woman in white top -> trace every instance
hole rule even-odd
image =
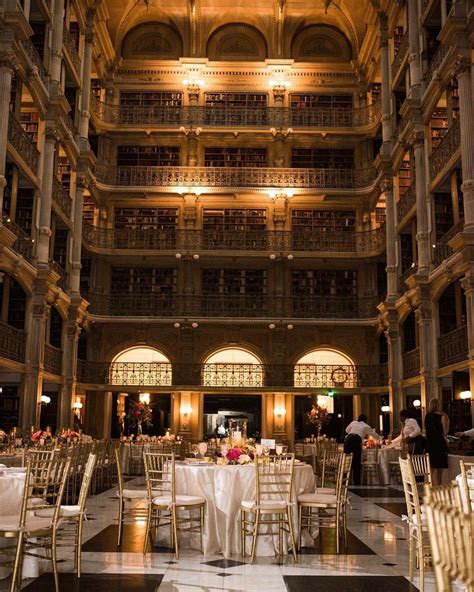
[[[422,450],[418,450],[424,447],[424,440],[421,434],[421,429],[416,419],[413,418],[408,410],[404,409],[400,411],[400,420],[403,425],[402,431],[398,437],[394,439],[388,447],[390,448],[401,447],[403,441],[405,441],[409,444],[412,444],[411,454],[415,454],[422,453]]]

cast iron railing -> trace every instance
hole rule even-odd
[[[438,338],[438,359],[439,367],[444,367],[459,362],[467,360],[469,355],[468,346],[467,326],[462,326]]]
[[[441,66],[449,51],[450,47],[443,44],[439,46],[439,47],[431,60],[428,65],[424,77],[426,85],[428,87],[437,69]]]
[[[23,256],[27,261],[32,261],[33,243],[31,238],[26,231],[17,224],[4,215],[2,218],[3,224],[6,227],[16,236],[16,241],[13,243],[12,248],[14,251]]]
[[[34,45],[30,38],[19,41],[21,46],[28,58],[32,66],[36,68],[41,79],[44,85],[46,86],[48,82],[48,74],[43,62]]]
[[[416,348],[403,354],[403,375],[405,379],[411,378],[419,375],[420,369],[420,349]]]
[[[62,360],[62,352],[60,349],[53,346],[49,344],[45,344],[44,357],[43,364],[44,370],[52,374],[59,375],[61,374]]]
[[[23,363],[25,360],[25,352],[26,336],[24,331],[15,328],[0,320],[0,356],[7,359]]]
[[[409,37],[408,30],[406,30],[399,44],[397,53],[391,65],[392,79],[393,80],[395,79],[400,69],[403,62],[408,54],[409,46]]]
[[[78,53],[73,39],[65,25],[63,28],[63,43],[64,47],[75,70],[79,77],[81,73],[81,61]]]
[[[439,144],[430,157],[430,174],[431,180],[434,180],[439,173],[444,169],[452,157],[460,147],[461,138],[460,131],[459,119],[456,119]]]
[[[62,184],[58,181],[56,177],[53,177],[52,192],[52,200],[63,213],[67,217],[65,218],[70,218],[72,213],[72,201],[71,197],[67,194]]]
[[[10,114],[8,124],[8,140],[17,153],[25,162],[30,169],[34,174],[38,174],[39,158],[39,151],[21,125],[12,113]]]
[[[416,202],[416,185],[414,181],[409,187],[404,194],[400,199],[397,204],[397,218],[399,224],[403,219],[413,207]]]
[[[439,266],[442,262],[450,258],[454,254],[453,250],[448,243],[454,236],[463,230],[464,226],[464,219],[460,219],[447,233],[445,233],[435,245],[435,247],[433,250],[433,263],[435,268]]]

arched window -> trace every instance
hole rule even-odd
[[[110,371],[110,383],[114,385],[162,386],[167,386],[172,384],[172,366],[167,357],[159,351],[153,348],[145,346],[136,346],[123,351],[115,357],[111,364]]]
[[[317,388],[345,387],[348,388],[357,386],[357,381],[356,370],[353,360],[343,353],[337,350],[327,349],[315,349],[302,357],[296,362],[294,373],[294,387]]]
[[[258,387],[263,386],[263,367],[261,361],[253,354],[247,350],[240,348],[225,348],[214,353],[205,360],[203,371],[203,385],[208,386],[247,387]]]

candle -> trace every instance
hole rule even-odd
[[[383,427],[384,429],[383,420],[383,416],[381,413],[379,416],[379,424],[380,430],[383,434]]]
[[[233,444],[234,446],[238,446],[241,444],[242,438],[242,432],[240,431],[234,431],[233,434]]]

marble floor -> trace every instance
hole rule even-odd
[[[328,529],[316,541],[316,547],[302,549],[296,566],[291,557],[258,557],[254,565],[247,563],[238,555],[229,560],[218,556],[203,556],[197,551],[187,549],[183,540],[179,561],[175,559],[173,553],[167,548],[149,548],[146,556],[142,552],[144,524],[126,526],[121,551],[117,553],[116,542],[118,504],[114,489],[92,497],[88,501],[89,518],[85,526],[83,553],[83,575],[79,581],[72,575],[73,566],[70,552],[65,547],[60,553],[61,590],[68,592],[215,592],[219,591],[236,592],[347,592],[409,592],[418,590],[417,578],[412,585],[408,580],[408,546],[406,528],[400,517],[405,505],[402,491],[396,488],[365,487],[351,489],[348,516],[349,535],[347,548],[338,556],[335,551],[335,540]],[[51,592],[54,587],[48,564],[40,566],[42,574],[36,579],[24,581],[24,590],[28,592]],[[435,592],[433,574],[427,572],[425,592]],[[143,478],[136,478],[126,486],[139,486]],[[8,579],[0,582],[0,590],[7,590]]]

